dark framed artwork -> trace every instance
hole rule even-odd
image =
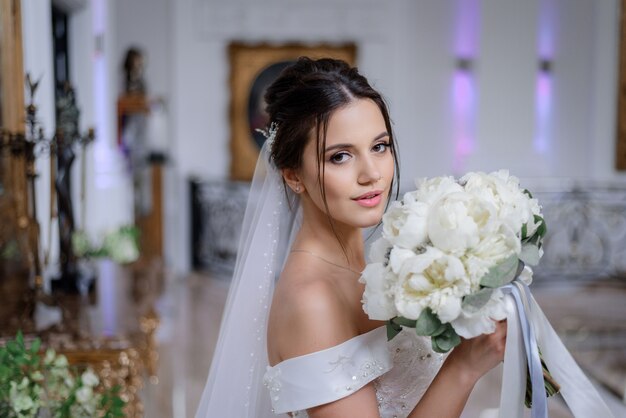
[[[236,42],[229,45],[231,101],[230,106],[230,150],[231,154],[230,175],[231,180],[248,181],[252,179],[259,151],[265,139],[256,129],[261,129],[267,126],[268,120],[263,99],[266,88],[275,80],[282,70],[301,56],[308,56],[312,58],[332,57],[343,60],[355,66],[356,56],[356,47],[354,43],[339,45],[316,45],[290,44],[280,45],[258,44],[247,44]]]
[[[626,171],[626,0],[622,0],[620,13],[621,17],[621,22],[619,42],[619,64],[618,99],[617,126],[616,162],[616,169],[622,171]]]

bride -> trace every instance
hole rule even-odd
[[[362,229],[378,225],[398,180],[398,155],[387,107],[381,96],[358,71],[341,61],[329,59],[312,60],[304,57],[286,69],[268,89],[265,98],[271,123],[258,163],[245,216],[237,262],[206,387],[196,417],[228,418],[269,417],[287,413],[300,417],[459,417],[477,380],[503,360],[507,325],[499,322],[495,333],[464,341],[446,357],[431,351],[429,342],[406,329],[388,343],[384,323],[370,320],[362,310],[363,284],[358,281],[366,262]]]

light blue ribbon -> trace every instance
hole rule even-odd
[[[526,307],[530,307],[530,291],[525,283],[516,278],[513,282],[500,288],[506,294],[511,294],[514,298],[518,313],[519,322],[520,322],[529,371],[531,380],[532,395],[531,418],[548,418],[547,405],[547,399],[542,367],[537,343],[535,333],[532,324],[528,319],[529,313],[526,312]],[[524,298],[525,303],[521,300]]]

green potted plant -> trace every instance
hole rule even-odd
[[[103,388],[98,377],[91,368],[81,369],[70,366],[65,356],[57,354],[51,349],[40,355],[41,341],[36,338],[28,348],[25,344],[22,333],[18,332],[17,337],[0,348],[0,416],[8,418],[85,418],[90,417],[109,418],[124,417],[123,409],[126,403],[119,397],[119,387],[108,389]]]

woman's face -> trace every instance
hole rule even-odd
[[[346,225],[364,228],[378,224],[384,212],[394,173],[394,159],[389,145],[390,139],[383,116],[378,106],[371,99],[356,99],[348,105],[335,111],[329,119],[323,160],[324,168],[324,185],[328,209],[333,220]],[[321,212],[326,212],[318,181],[318,172],[316,142],[314,138],[305,146],[300,178],[310,199]]]

